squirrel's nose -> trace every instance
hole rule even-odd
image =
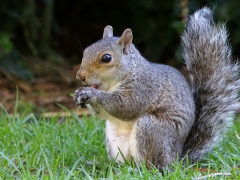
[[[82,71],[78,70],[77,75],[76,73],[76,77],[77,79],[83,81],[81,82],[85,82],[85,73]]]

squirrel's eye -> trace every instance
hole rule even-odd
[[[109,54],[104,54],[102,57],[101,62],[105,63],[109,63],[112,59],[111,55]]]

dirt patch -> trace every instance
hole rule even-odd
[[[30,79],[26,80],[21,79],[6,72],[0,72],[0,101],[9,113],[13,113],[15,107],[17,91],[18,91],[18,103],[19,111],[23,111],[28,108],[35,112],[49,111],[56,112],[63,110],[57,105],[60,104],[71,110],[75,110],[78,108],[71,96],[80,85],[80,82],[74,77],[79,67],[79,64],[71,66],[64,64],[59,65],[55,66],[50,62],[39,59],[35,59],[25,58],[32,72],[34,72],[34,77]]]

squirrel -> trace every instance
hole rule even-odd
[[[172,67],[147,61],[140,53],[132,43],[133,37],[131,29],[126,29],[120,37],[114,37],[112,26],[105,26],[103,34],[103,38],[84,50],[82,62],[76,76],[84,85],[75,91],[74,99],[78,105],[91,108],[100,118],[106,120],[106,148],[109,157],[119,162],[123,162],[127,159],[132,159],[138,163],[146,163],[146,167],[154,166],[162,170],[176,160],[180,160],[188,157],[188,161],[194,163],[198,161],[215,147],[232,124],[235,116],[240,106],[238,91],[240,87],[240,81],[238,77],[238,64],[231,61],[231,48],[228,41],[228,35],[225,24],[214,24],[212,10],[207,7],[204,7],[189,16],[182,37],[183,56],[189,76],[190,84],[179,71]]]

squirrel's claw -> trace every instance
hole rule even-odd
[[[85,92],[82,88],[77,90],[76,89],[74,96],[74,100],[78,106],[81,106],[82,108],[86,108],[86,104],[90,97],[89,96],[86,91]]]
[[[81,103],[77,106],[81,106],[81,108],[86,108],[86,104],[85,103]]]

